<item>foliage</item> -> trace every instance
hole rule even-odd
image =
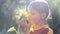
[[[2,32],[2,34],[12,34],[12,33],[6,33],[8,31],[8,29],[10,29],[10,27],[12,27],[12,29],[16,29],[17,32],[20,32],[19,28],[20,29],[20,26],[18,25],[18,20],[20,16],[20,10],[26,10],[27,9],[27,7],[29,5],[30,2],[34,0],[0,0],[0,32]],[[52,22],[48,21],[51,28],[54,30],[54,34],[60,33],[59,29],[60,30],[60,27],[59,26],[60,26],[60,0],[47,0],[48,3],[52,12],[52,20],[51,20]],[[14,34],[16,34],[16,32],[14,31]],[[53,20],[53,21],[52,20]],[[20,33],[19,33],[20,34]]]
[[[54,30],[54,34],[59,34],[60,33],[59,29],[60,31],[60,26],[59,28],[60,24],[60,6],[59,8],[60,4],[60,0],[47,0],[51,9],[52,13],[52,18],[53,22],[51,23],[50,21],[50,25],[53,30]]]

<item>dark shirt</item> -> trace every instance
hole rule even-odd
[[[41,29],[33,31],[35,32],[30,32],[30,34],[47,34],[49,29],[47,28],[43,28]]]

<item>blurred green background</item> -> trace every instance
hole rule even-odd
[[[30,2],[35,0],[0,0],[0,34],[18,34],[14,31],[7,33],[8,29],[14,26],[14,28],[18,31],[19,31],[18,27],[19,29],[18,20],[18,16],[20,16],[19,12],[20,14],[20,10],[27,10],[27,8]],[[53,29],[54,33],[55,34],[60,34],[60,0],[45,0],[48,2],[49,6],[50,6],[52,19],[48,19],[48,22],[51,28]]]

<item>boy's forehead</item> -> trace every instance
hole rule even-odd
[[[31,5],[28,10],[29,11],[33,10],[33,7]]]

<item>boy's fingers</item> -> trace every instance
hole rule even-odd
[[[29,28],[30,26],[30,24],[28,20],[26,20],[26,17],[24,17],[18,21],[21,26]]]
[[[23,18],[18,20],[18,22],[21,26],[25,27],[26,25],[26,18],[24,16]]]

